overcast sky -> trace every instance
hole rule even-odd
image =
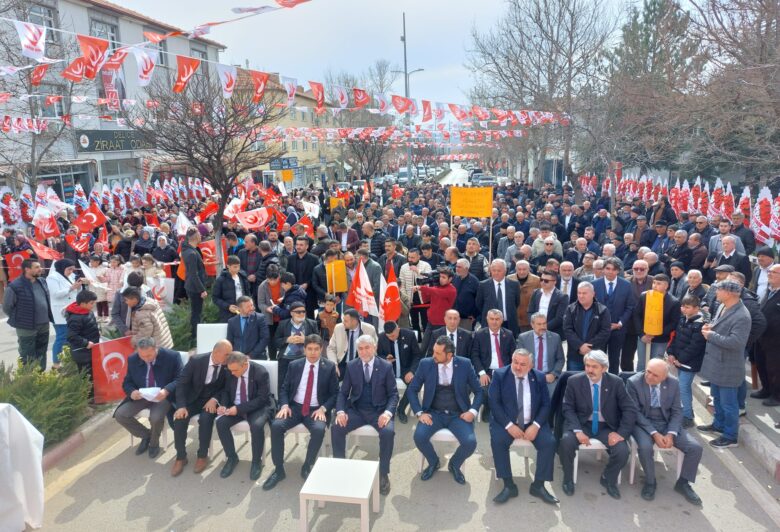
[[[469,71],[464,67],[473,26],[482,31],[490,28],[505,10],[505,0],[311,0],[292,9],[281,10],[214,28],[208,37],[228,46],[221,56],[221,62],[243,65],[247,59],[252,68],[283,74],[295,78],[308,89],[307,80],[322,81],[326,70],[362,72],[376,59],[386,58],[403,70],[402,25],[402,13],[406,11],[409,70],[424,68],[424,72],[414,74],[410,81],[412,97],[447,103],[468,103],[467,94],[472,82]],[[229,8],[274,5],[274,0],[221,1],[205,0],[170,1],[152,0],[121,0],[122,5],[151,17],[188,30],[200,23],[218,21],[234,17]],[[403,81],[399,78],[394,93],[403,95]]]

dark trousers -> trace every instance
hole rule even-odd
[[[425,457],[429,465],[437,463],[438,457],[430,439],[438,430],[445,428],[449,429],[460,443],[449,462],[452,466],[459,469],[465,460],[472,455],[476,448],[476,438],[473,424],[460,419],[459,414],[446,414],[432,411],[428,412],[431,416],[433,422],[431,426],[421,423],[417,423],[414,434],[414,441],[416,446]]]
[[[263,454],[265,435],[264,427],[268,421],[270,409],[266,408],[261,408],[252,412],[248,413],[246,419],[242,416],[223,416],[218,419],[216,423],[218,435],[225,454],[226,458],[237,458],[233,436],[230,428],[242,421],[248,421],[250,428],[252,455],[252,462],[261,462]]]
[[[178,460],[183,460],[187,457],[186,446],[187,433],[191,416],[198,415],[198,438],[199,444],[197,454],[197,458],[204,458],[208,456],[208,451],[210,443],[212,439],[214,422],[216,418],[216,414],[206,412],[203,407],[209,398],[201,398],[187,406],[188,416],[182,419],[175,419],[173,422],[174,440]]]
[[[553,480],[554,461],[556,446],[556,440],[548,424],[544,423],[541,427],[532,443],[537,450],[536,467],[534,481],[544,482]],[[498,424],[491,422],[489,426],[491,447],[497,476],[502,479],[512,479],[510,460],[510,447],[514,440],[504,427],[500,427]]]
[[[45,371],[47,362],[47,353],[49,338],[49,324],[47,323],[34,328],[36,329],[25,330],[17,329],[17,333],[19,350],[19,354],[24,364],[38,363],[43,371]]]
[[[629,449],[628,442],[624,440],[611,447],[608,444],[608,436],[612,431],[605,423],[599,423],[599,429],[597,433],[593,434],[590,426],[584,427],[585,434],[602,442],[607,448],[609,459],[603,474],[608,484],[617,485],[618,475],[629,459]],[[560,441],[559,448],[559,455],[564,477],[564,482],[573,482],[573,466],[575,455],[580,445],[575,433],[571,431],[565,431]]]
[[[348,417],[347,425],[343,428],[334,422],[331,427],[331,433],[334,458],[345,458],[346,452],[346,438],[349,433],[365,425],[370,425],[379,433],[379,451],[380,473],[385,475],[389,474],[390,460],[393,452],[394,440],[394,421],[392,420],[381,429],[378,424],[378,418],[385,410],[359,410],[352,408],[347,408],[345,412]]]
[[[680,478],[690,482],[695,482],[696,475],[703,451],[700,443],[694,439],[682,428],[680,432],[674,439],[674,447],[680,450],[684,455]],[[655,473],[654,450],[654,441],[650,434],[640,427],[635,425],[632,435],[637,443],[639,460],[645,475],[645,482],[651,484],[655,484],[656,480]],[[658,426],[657,429],[662,427]]]
[[[268,354],[269,360],[277,360],[277,351],[276,346],[273,340],[275,336],[276,331],[279,325],[279,322],[275,322],[271,318],[269,326],[269,333]]]
[[[200,294],[201,293],[187,292],[187,296],[190,302],[191,308],[190,324],[191,326],[191,346],[196,346],[197,342],[197,327],[200,322],[201,324],[201,318],[204,301]]]
[[[114,416],[118,423],[134,436],[141,438],[149,438],[149,447],[158,447],[161,433],[163,429],[166,416],[171,408],[171,405],[167,399],[159,402],[151,402],[144,399],[138,400],[131,400],[124,403],[116,409]],[[150,428],[145,427],[135,416],[144,409],[149,409],[149,413]]]
[[[621,355],[625,340],[625,333],[618,329],[611,332],[608,344],[609,372],[616,375],[620,374],[621,362]]]
[[[301,405],[291,402],[289,406],[292,412],[291,416],[285,419],[274,419],[271,425],[272,459],[276,469],[284,471],[284,437],[287,431],[292,428],[301,423],[309,430],[310,438],[305,461],[309,464],[313,464],[318,454],[323,441],[327,426],[326,422],[314,420],[310,415],[304,417],[301,412]]]
[[[629,333],[626,333],[621,354],[621,367],[622,371],[630,372],[634,371],[634,357],[636,353],[638,345],[638,335]]]
[[[410,325],[412,330],[417,331],[420,339],[428,324],[427,311],[428,307],[417,307],[413,306],[410,310]]]
[[[409,405],[409,400],[405,392],[400,394],[399,402],[397,408],[396,412],[399,413],[405,412],[406,407]]]
[[[777,346],[770,346],[760,342],[756,343],[754,350],[754,357],[762,389],[768,391],[774,398],[780,398],[780,361],[777,360],[777,356],[769,357]]]

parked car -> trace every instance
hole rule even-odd
[[[342,192],[350,190],[351,186],[350,182],[345,182],[341,181],[343,182],[337,182],[335,185],[338,191]]]
[[[366,180],[354,180],[352,183],[352,189],[356,191],[361,187],[364,191],[366,187]]]

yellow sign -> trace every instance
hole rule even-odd
[[[335,209],[340,207],[344,208],[344,202],[343,198],[334,197],[330,197],[329,199],[329,203],[331,211]]]
[[[346,264],[344,260],[336,260],[328,264],[325,264],[327,281],[327,292],[333,294],[346,292],[348,289],[348,282],[347,277]]]
[[[287,169],[285,170],[281,170],[282,176],[282,181],[288,183],[293,182],[294,178],[294,171],[291,169]]]
[[[493,204],[493,187],[466,188],[464,187],[453,187],[450,189],[451,199],[450,199],[452,215],[456,216],[475,217],[490,217],[492,212]]]
[[[646,292],[646,297],[644,321],[644,334],[652,336],[659,336],[663,334],[663,308],[664,294],[653,290]]]

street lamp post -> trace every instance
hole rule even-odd
[[[403,71],[405,83],[405,98],[410,99],[410,86],[409,79],[412,74],[423,71],[423,68],[416,69],[410,72],[408,71],[407,52],[406,26],[405,21],[405,11],[403,14],[403,33],[400,39],[403,44],[404,62],[404,69]],[[411,144],[407,139],[407,174],[410,180],[412,179],[411,166]],[[406,120],[407,129],[411,132],[411,116],[407,111]],[[398,71],[392,71],[395,72],[402,73]],[[415,178],[415,182],[417,182],[417,178]]]

